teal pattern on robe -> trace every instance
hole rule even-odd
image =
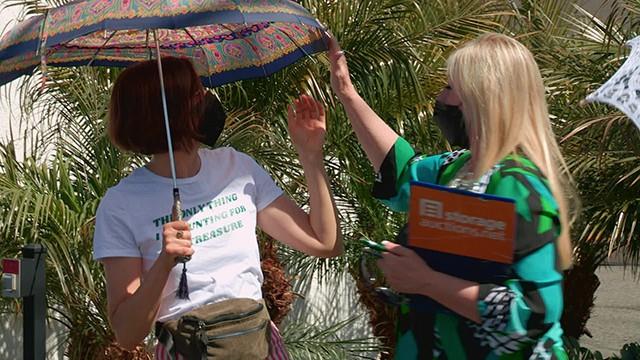
[[[481,283],[477,304],[482,323],[477,324],[463,317],[450,313],[418,313],[405,305],[399,309],[398,339],[395,358],[401,360],[425,359],[452,360],[478,359],[495,360],[517,360],[568,359],[563,345],[560,321],[563,306],[562,273],[557,266],[555,239],[561,231],[557,204],[550,190],[546,179],[532,162],[521,156],[508,156],[493,168],[484,180],[468,186],[469,190],[515,199],[517,213],[516,240],[513,263],[510,269],[508,280],[501,283]],[[411,180],[445,185],[453,184],[460,185],[459,177],[471,155],[469,151],[464,150],[432,156],[418,156],[406,140],[399,138],[386,156],[373,188],[373,195],[394,211],[408,212]],[[407,241],[399,236],[399,243]]]

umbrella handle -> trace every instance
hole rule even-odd
[[[172,221],[182,221],[182,215],[181,202],[178,188],[174,188],[173,192],[174,198],[172,209]],[[176,263],[185,263],[190,260],[191,260],[191,256],[180,256],[176,258]]]
[[[182,263],[182,272],[180,278],[179,284],[176,293],[176,298],[184,300],[189,298],[189,293],[187,275],[186,262],[191,261],[191,256],[180,256],[175,258],[175,264]],[[173,192],[173,196],[174,200],[172,208],[172,220],[177,221],[182,220],[181,202],[178,188],[174,186]]]

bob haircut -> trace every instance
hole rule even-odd
[[[129,67],[120,74],[115,82],[111,96],[109,108],[108,134],[113,144],[123,150],[148,155],[166,153],[168,149],[157,60],[149,60]],[[190,151],[197,148],[196,142],[200,135],[198,129],[200,125],[203,110],[202,101],[204,94],[204,89],[190,61],[184,58],[162,57],[162,65],[170,128],[174,150]]]

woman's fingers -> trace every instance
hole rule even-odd
[[[308,105],[308,101],[303,95],[297,100],[298,104],[297,108],[296,109],[297,119],[300,121],[305,121],[309,119],[310,114],[310,110]]]
[[[177,230],[189,230],[189,225],[187,222],[183,221],[173,221],[173,222],[166,224],[173,228]]]
[[[344,53],[335,37],[332,36],[329,41],[329,44],[328,48],[330,60],[335,63],[340,57],[344,55]]]
[[[401,245],[388,241],[382,241],[382,243],[388,251],[389,253],[394,254],[398,256],[407,256],[411,255],[412,252],[413,251]]]
[[[311,97],[307,95],[303,95],[304,101],[305,101],[305,105],[312,120],[313,119],[317,119],[319,115],[315,102],[315,100]]]
[[[192,248],[192,242],[189,240],[180,240],[176,239],[166,244],[166,248],[168,252],[174,253],[176,251],[180,251],[183,249],[187,249]]]
[[[324,117],[325,115],[325,110],[323,104],[316,100],[315,102],[317,111],[319,115],[319,116]]]
[[[181,247],[173,245],[170,245],[165,248],[165,250],[167,254],[175,257],[182,256],[189,256],[193,255],[195,251],[192,247]]]
[[[187,256],[193,254],[191,232],[188,223],[183,221],[174,221],[164,225],[163,230],[163,251],[172,256]]]
[[[287,113],[290,127],[297,126],[309,129],[319,126],[318,122],[322,123],[322,127],[324,128],[324,124],[325,110],[323,105],[312,97],[308,95],[304,94],[293,101],[292,105],[289,106]]]
[[[168,226],[163,229],[163,235],[166,237],[171,236],[176,238],[177,239],[189,239],[191,238],[191,234],[188,226],[186,227],[180,227]]]
[[[326,124],[325,109],[323,104],[320,101],[313,99],[315,110],[317,114],[317,115],[316,119],[318,123],[318,126],[326,130]]]
[[[184,240],[174,239],[171,241],[165,242],[163,252],[172,257],[183,256],[189,256],[193,254],[195,250],[193,248],[191,240]]]

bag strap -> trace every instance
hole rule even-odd
[[[160,322],[155,322],[155,335],[157,339],[162,345],[165,351],[169,356],[170,359],[173,360],[177,359],[176,349],[175,348],[172,334],[163,326],[164,324]]]
[[[169,355],[170,360],[174,360],[178,359],[179,354],[176,347],[174,345],[174,341],[173,336],[170,331],[165,328],[163,323],[159,322],[155,322],[155,335],[157,339],[163,346],[165,351]],[[197,351],[202,354],[202,360],[207,360],[207,356],[206,351]],[[202,342],[201,334],[195,333],[193,337],[197,337]],[[192,345],[198,344],[197,342],[193,342]]]

